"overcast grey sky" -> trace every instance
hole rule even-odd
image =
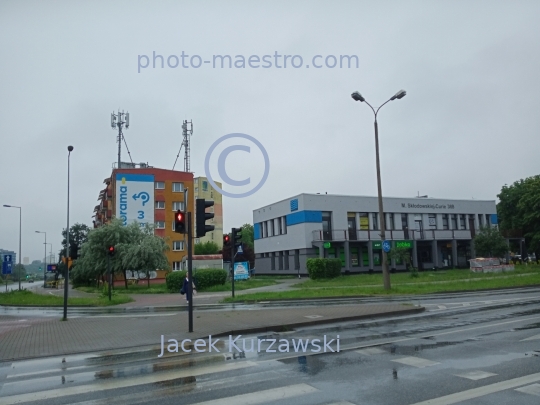
[[[377,107],[402,88],[408,96],[384,106],[379,115],[383,195],[409,197],[426,194],[432,197],[495,200],[501,186],[538,173],[540,38],[539,1],[149,1],[0,1],[0,124],[1,150],[0,203],[23,206],[22,256],[37,260],[43,256],[43,235],[34,234],[35,230],[46,231],[56,253],[60,247],[62,228],[66,226],[67,186],[67,145],[75,146],[71,158],[71,223],[80,222],[90,225],[97,196],[116,159],[115,133],[110,127],[110,113],[118,108],[130,111],[131,125],[124,133],[134,162],[148,162],[151,166],[171,169],[180,145],[182,119],[193,120],[192,171],[204,177],[204,159],[209,146],[222,135],[235,132],[248,134],[259,140],[269,153],[270,170],[267,182],[255,195],[242,199],[224,198],[224,229],[252,221],[252,210],[302,192],[377,195],[373,115],[367,105],[352,101],[350,94],[357,89]],[[300,55],[305,63],[301,68],[213,68],[211,64],[187,68],[151,67],[138,71],[138,56],[155,53],[162,55],[200,55],[202,60],[211,60],[213,55]],[[257,183],[264,165],[260,155],[236,152],[226,161],[231,178],[251,177]],[[18,210],[1,208],[0,248],[18,250]],[[314,55],[358,55],[358,68],[306,68]],[[124,147],[122,160],[129,161]]]

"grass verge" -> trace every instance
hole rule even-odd
[[[0,293],[0,305],[25,306],[63,306],[63,297],[54,296],[52,295],[36,294],[26,290],[15,290],[5,293]],[[132,298],[128,296],[121,296],[115,295],[110,302],[107,297],[103,297],[99,296],[87,298],[68,298],[68,306],[109,306],[132,302]]]
[[[471,291],[506,288],[540,285],[540,271],[530,271],[526,273],[518,273],[490,274],[491,277],[471,277],[466,279],[448,280],[444,283],[438,282],[414,282],[410,284],[400,283],[392,277],[392,288],[388,291],[384,290],[382,283],[378,285],[351,285],[347,286],[339,285],[327,285],[323,287],[324,282],[316,288],[302,287],[290,291],[276,292],[265,292],[250,294],[245,294],[234,298],[228,297],[222,302],[236,302],[293,299],[320,298],[365,296],[392,295],[417,295],[444,292]],[[407,282],[411,281],[410,277]]]
[[[261,287],[278,284],[274,279],[261,279],[258,277],[245,280],[239,280],[235,281],[235,290],[244,290]],[[212,286],[206,289],[199,291],[210,292],[232,291],[232,286],[231,282],[227,282],[223,285]]]

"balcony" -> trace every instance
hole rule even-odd
[[[471,240],[471,230],[387,230],[385,236],[387,240]],[[356,231],[346,230],[341,230],[325,231],[320,230],[312,232],[313,242],[326,241],[360,241],[381,240],[380,231],[376,230],[360,230]]]

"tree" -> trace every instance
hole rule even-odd
[[[87,225],[78,223],[71,226],[69,233],[70,251],[70,257],[77,258],[77,253],[78,249],[82,248],[82,245],[87,242],[90,229]],[[66,237],[66,229],[63,229],[62,234],[63,238],[62,243],[62,247],[59,257],[66,257],[66,248],[67,244]]]
[[[241,239],[244,246],[248,245],[252,249],[254,249],[254,229],[253,225],[245,223],[241,228],[242,230],[242,237]]]
[[[535,252],[536,257],[540,257],[540,175],[538,175],[514,182],[511,186],[504,185],[498,197],[500,201],[497,205],[497,209],[500,229],[504,231],[512,231],[519,230],[525,239],[528,250]]]
[[[411,263],[411,253],[409,248],[403,247],[393,247],[388,254],[388,257],[392,260],[401,261],[401,262],[406,264],[407,268],[410,267]]]
[[[169,264],[164,252],[168,250],[169,246],[163,238],[154,235],[153,228],[147,225],[143,228],[137,227],[140,232],[136,232],[136,228],[130,229],[133,233],[131,242],[127,247],[125,253],[122,258],[122,267],[135,271],[140,271],[145,272],[149,287],[150,272],[157,270],[169,269]]]
[[[506,242],[506,240],[496,228],[487,226],[489,227],[481,227],[479,233],[475,235],[474,242],[475,250],[479,256],[490,257],[503,257],[507,253],[509,248]]]
[[[211,241],[207,241],[207,242],[195,244],[194,247],[194,254],[197,255],[203,255],[218,254],[220,250],[219,246],[215,243]]]

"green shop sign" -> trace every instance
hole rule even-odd
[[[372,241],[372,246],[373,250],[381,250],[382,248],[382,241]]]
[[[406,248],[410,249],[413,248],[413,241],[411,240],[401,240],[399,241],[395,241],[395,247],[398,248]]]
[[[329,248],[331,247],[331,243],[329,242],[325,242],[323,245],[324,248]]]

